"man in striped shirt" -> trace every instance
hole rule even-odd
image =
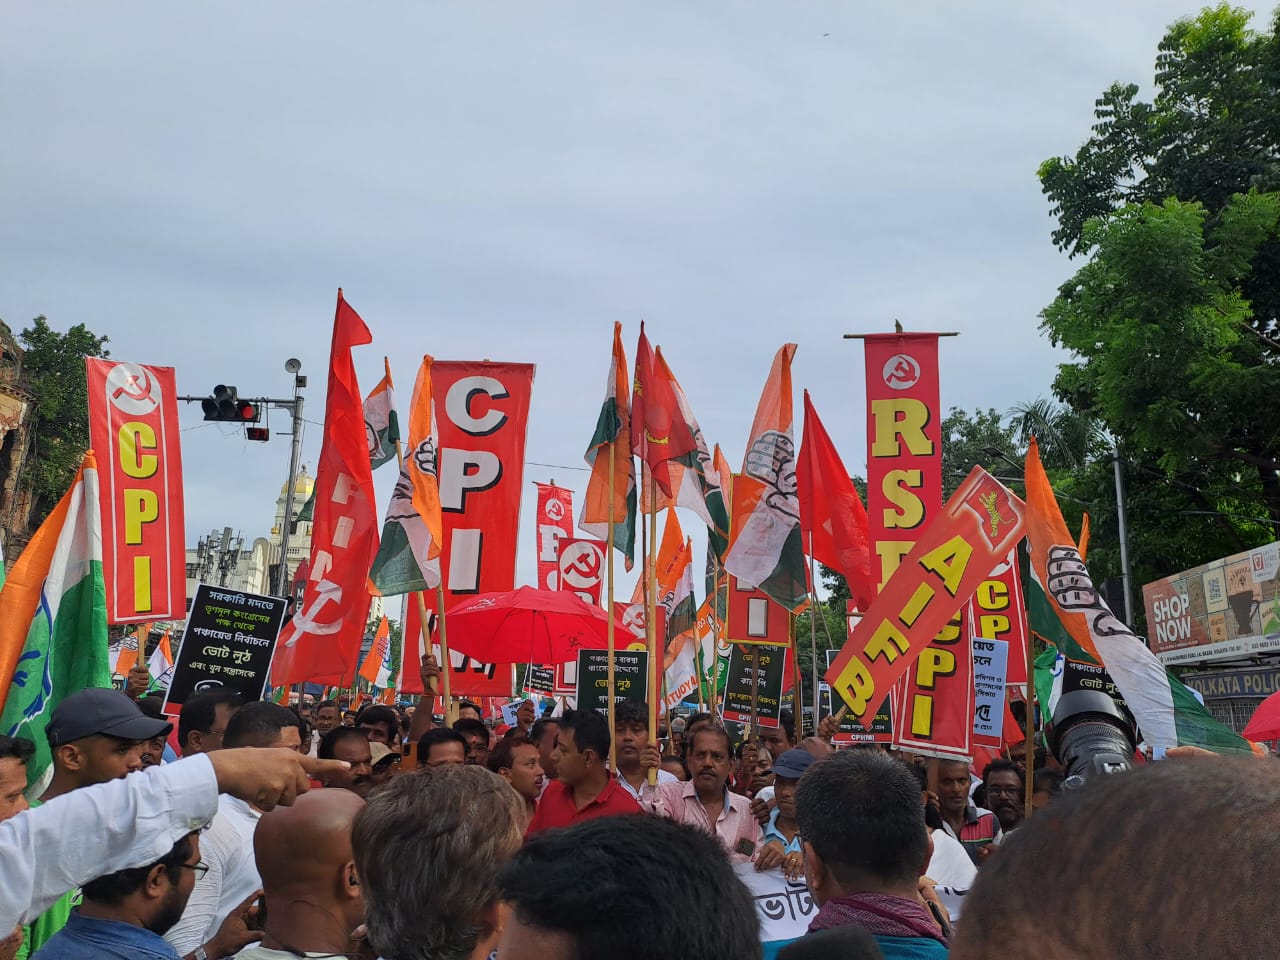
[[[961,843],[975,864],[979,867],[1001,837],[1001,827],[995,815],[990,811],[972,804],[969,797],[971,781],[968,762],[962,761],[944,761],[938,763],[938,791],[939,803],[946,832]]]

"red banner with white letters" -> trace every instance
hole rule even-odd
[[[104,569],[109,623],[131,623],[186,618],[185,538],[179,425],[173,369],[104,359],[86,358],[90,436],[99,467]]]
[[[373,340],[361,317],[345,302],[339,289],[332,339],[323,438],[313,494],[315,503],[308,573],[302,600],[293,618],[282,628],[271,668],[271,684],[277,687],[300,681],[346,685],[354,681],[369,608],[368,574],[379,543],[378,522],[366,436],[361,393],[352,360],[352,349]]]
[[[573,537],[572,510],[572,490],[538,482],[535,532],[537,539],[537,576],[539,589],[559,590],[558,572],[558,561],[560,554],[560,543]]]
[[[534,375],[534,365],[481,361],[435,361],[432,370],[440,451],[439,478],[444,544],[440,560],[446,611],[462,598],[480,593],[514,590],[526,432]],[[514,665],[483,664],[452,654],[451,693],[470,696],[509,696],[512,690]],[[420,693],[420,646],[406,639],[404,646],[404,692]],[[435,612],[435,595],[429,592],[423,597],[428,611]],[[416,615],[416,601],[411,600],[410,624]]]

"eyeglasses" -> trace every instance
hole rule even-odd
[[[1023,794],[1024,790],[1020,787],[1010,787],[988,786],[987,793],[989,797],[998,796],[1004,796],[1017,797]]]
[[[191,864],[183,863],[179,865],[183,868],[191,869],[194,872],[196,879],[201,879],[206,875],[210,866],[202,861],[195,864]]]

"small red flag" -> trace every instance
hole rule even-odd
[[[652,475],[658,486],[669,497],[674,496],[667,462],[683,457],[697,449],[697,443],[687,422],[681,413],[678,401],[670,379],[658,372],[655,354],[646,336],[642,322],[637,348],[630,420],[632,451],[649,465]]]
[[[856,489],[810,400],[809,393],[805,390],[803,439],[796,470],[801,528],[806,552],[815,559],[844,576],[859,610],[867,611],[875,594],[871,575],[870,550],[867,514]]]

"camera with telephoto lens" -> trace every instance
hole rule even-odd
[[[1136,746],[1136,733],[1133,721],[1113,698],[1103,691],[1077,690],[1063,694],[1056,705],[1049,729],[1049,747],[1064,768],[1063,789],[1073,790],[1082,788],[1093,780],[1128,770],[1133,766],[1133,757]]]

